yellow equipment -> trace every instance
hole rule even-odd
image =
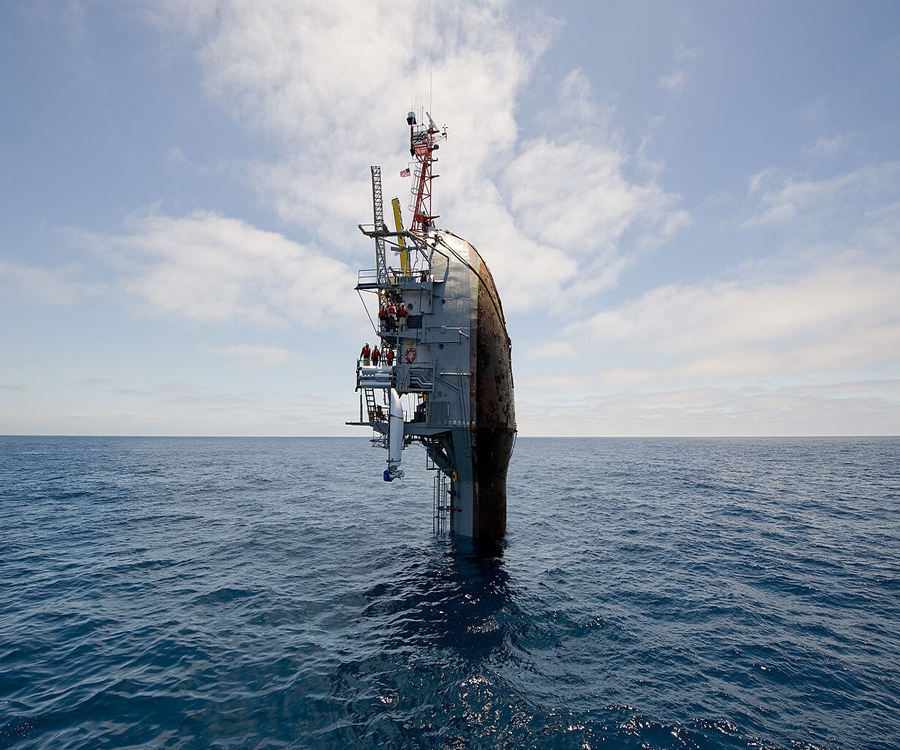
[[[410,265],[409,254],[404,237],[401,236],[397,238],[400,249],[401,271],[403,276],[409,276],[411,272]],[[395,197],[392,200],[392,204],[397,232],[402,232],[403,228],[399,198]]]

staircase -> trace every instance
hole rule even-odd
[[[376,417],[376,401],[375,399],[374,390],[370,388],[364,388],[363,392],[365,396],[366,408],[369,423],[370,422],[374,422]]]

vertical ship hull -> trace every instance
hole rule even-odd
[[[502,539],[506,532],[507,474],[516,434],[511,348],[499,295],[488,267],[474,246],[448,231],[436,229],[430,208],[433,155],[447,131],[439,131],[429,116],[427,125],[417,126],[415,113],[409,112],[410,153],[416,162],[412,228],[403,230],[398,199],[393,200],[396,231],[389,231],[384,220],[380,167],[372,167],[374,224],[359,228],[376,242],[376,269],[360,272],[357,290],[377,293],[378,315],[376,349],[363,348],[357,366],[357,389],[360,393],[360,421],[351,424],[369,425],[376,433],[374,441],[389,450],[383,477],[388,482],[403,476],[401,453],[412,442],[422,443],[428,455],[427,467],[438,471],[434,485],[435,530],[449,529],[454,533],[488,543]],[[398,265],[389,264],[389,251],[397,254]]]
[[[463,336],[453,352],[447,344],[433,353],[440,374],[449,372],[441,363],[455,363],[464,357],[468,365],[468,394],[470,418],[465,426],[452,429],[449,449],[452,453],[450,527],[454,532],[477,539],[496,540],[504,536],[506,529],[506,491],[507,473],[516,433],[510,341],[506,328],[499,297],[490,270],[473,246],[447,232],[440,232],[439,243],[450,249],[445,294],[440,303],[445,312],[434,321],[446,330],[467,321],[468,336]],[[445,437],[428,449],[431,454],[449,450]]]

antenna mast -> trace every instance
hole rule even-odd
[[[413,217],[410,229],[411,233],[424,237],[434,228],[434,220],[439,216],[431,214],[432,180],[440,175],[432,174],[432,164],[438,160],[433,154],[439,147],[438,142],[447,138],[446,126],[442,131],[437,128],[428,112],[425,113],[428,121],[427,125],[417,125],[415,113],[411,110],[406,117],[410,128],[410,153],[418,163],[415,170],[415,183],[413,189],[413,200],[410,207],[413,213]]]

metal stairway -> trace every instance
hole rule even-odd
[[[374,392],[374,390],[370,388],[365,388],[363,391],[365,396],[366,408],[369,422],[374,422],[376,414],[376,402]]]

